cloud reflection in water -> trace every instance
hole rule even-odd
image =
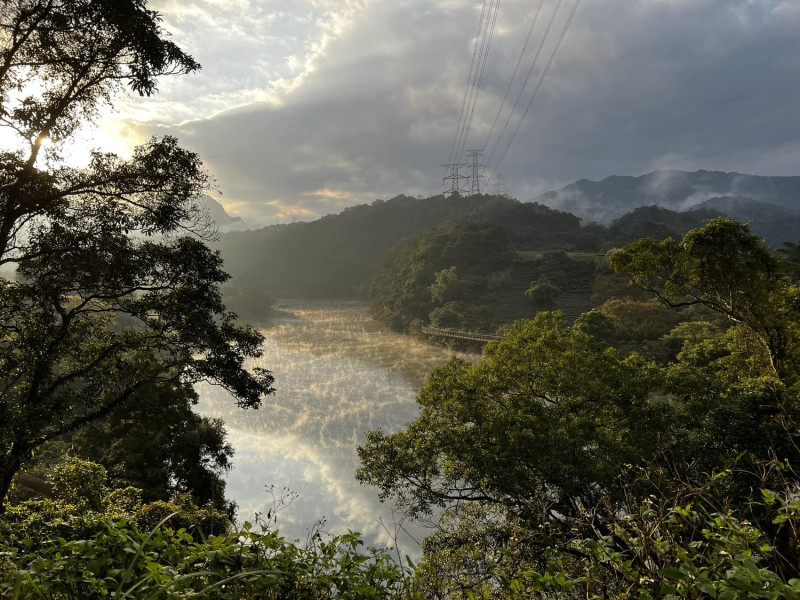
[[[265,486],[287,487],[300,495],[290,508],[280,514],[278,527],[288,539],[305,539],[309,528],[322,516],[328,521],[324,530],[339,534],[349,529],[362,531],[368,544],[388,545],[392,542],[378,521],[392,525],[391,507],[380,504],[375,489],[361,486],[353,478],[358,462],[354,447],[364,441],[366,431],[379,428],[394,432],[419,414],[414,398],[430,370],[450,357],[451,351],[432,347],[383,329],[368,317],[362,305],[353,303],[288,305],[291,314],[263,332],[267,335],[263,357],[254,363],[271,370],[276,378],[277,395],[267,398],[260,411],[240,411],[225,390],[207,385],[198,386],[200,414],[223,418],[235,451],[234,468],[227,476],[228,496],[239,504],[239,519],[250,519],[255,512],[266,513],[272,506],[272,498],[265,491]],[[399,540],[403,553],[418,554],[409,540]],[[414,535],[426,535],[418,529]]]

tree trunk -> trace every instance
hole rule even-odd
[[[12,483],[14,477],[21,467],[22,463],[22,453],[15,451],[17,449],[13,448],[10,452],[0,458],[0,514],[5,513],[5,506],[6,498]]]

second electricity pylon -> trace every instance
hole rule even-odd
[[[508,193],[505,186],[505,177],[499,174],[495,176],[496,182],[495,191],[495,195],[499,196],[508,197]]]
[[[461,175],[459,172],[460,168],[468,165],[460,163],[444,164],[444,167],[451,169],[451,174],[443,178],[443,182],[450,181],[449,188],[444,194],[455,194],[460,195],[467,192],[467,190],[460,188],[460,182],[461,180],[470,178],[466,175]]]
[[[483,154],[483,150],[470,150],[468,154],[472,159],[471,166],[472,169],[470,193],[472,195],[480,194],[480,179],[485,176],[480,174],[480,169],[484,166],[479,162]]]

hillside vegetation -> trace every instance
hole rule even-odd
[[[398,433],[371,432],[360,450],[359,480],[377,487],[411,516],[438,519],[438,529],[422,543],[426,568],[414,574],[429,597],[546,598],[800,598],[800,517],[798,455],[800,330],[793,269],[739,222],[716,219],[676,240],[639,240],[611,256],[610,266],[657,302],[609,297],[605,311],[587,312],[570,325],[559,313],[543,312],[514,324],[502,340],[488,344],[478,364],[455,357],[433,372],[418,397],[421,414]],[[643,326],[627,331],[628,348],[614,346],[622,327]],[[661,356],[641,341],[653,335],[663,343]]]
[[[209,179],[198,157],[169,137],[149,139],[126,158],[96,151],[81,169],[66,162],[67,142],[127,89],[149,97],[163,76],[196,71],[200,65],[171,41],[145,0],[8,0],[0,8],[0,126],[9,145],[0,155],[0,321],[0,599],[69,599],[548,598],[615,599],[638,598],[799,599],[800,588],[800,244],[789,243],[778,254],[742,223],[716,217],[696,228],[690,217],[645,208],[609,228],[582,225],[574,215],[498,197],[396,198],[315,221],[222,237],[223,246],[242,285],[222,292],[228,280],[220,255],[206,245]],[[487,345],[479,362],[454,358],[432,372],[419,397],[419,416],[398,432],[371,431],[359,452],[358,478],[398,504],[398,522],[425,517],[438,525],[422,543],[422,561],[392,561],[387,550],[365,549],[358,533],[329,535],[312,524],[306,542],[287,542],[276,530],[276,515],[292,500],[280,492],[255,523],[233,524],[235,506],[225,498],[224,478],[233,454],[222,421],[195,414],[195,383],[219,384],[240,408],[257,409],[274,390],[272,373],[251,364],[262,355],[264,336],[225,307],[223,293],[240,312],[267,317],[273,295],[365,297],[371,280],[374,313],[400,330],[428,320],[449,327],[503,327],[504,337]],[[570,318],[555,310],[572,290],[598,308]],[[645,231],[653,237],[621,245]],[[535,316],[506,324],[529,310]],[[737,200],[730,209],[751,210]]]
[[[595,251],[602,247],[605,240],[605,229],[583,226],[577,217],[533,203],[525,203],[499,196],[438,196],[422,199],[401,196],[367,205],[356,206],[312,222],[272,226],[255,231],[231,232],[223,235],[219,246],[235,281],[247,281],[249,286],[260,287],[272,297],[345,298],[366,298],[369,286],[384,252],[401,241],[432,229],[446,221],[488,222],[506,230],[511,245],[517,250],[571,249],[578,251]]]
[[[573,317],[589,308],[592,283],[595,276],[597,257],[573,259],[564,251],[548,251],[525,258],[515,251],[505,230],[490,223],[448,221],[429,232],[393,247],[384,257],[371,284],[369,305],[372,316],[397,331],[419,333],[421,327],[428,325],[443,328],[472,331],[494,332],[516,319],[531,316],[538,310],[558,306],[570,308]],[[546,285],[548,293],[542,292]]]
[[[606,225],[587,224],[573,215],[536,203],[526,203],[496,195],[442,196],[421,199],[404,196],[353,207],[312,222],[272,226],[257,230],[223,234],[219,246],[234,277],[228,296],[236,311],[251,319],[262,321],[269,313],[258,314],[259,296],[266,307],[275,298],[369,299],[373,316],[399,331],[419,331],[420,326],[429,325],[494,333],[518,318],[530,317],[538,310],[560,308],[571,320],[588,309],[601,306],[592,295],[596,278],[607,275],[603,257],[607,251],[643,237],[658,240],[678,236],[727,211],[745,221],[752,215],[752,230],[775,246],[795,238],[800,224],[786,207],[738,198],[713,198],[688,211],[677,211],[655,205],[637,207]],[[654,178],[644,180],[632,178],[610,179],[596,184],[594,193],[613,206],[615,189],[628,190],[618,200],[624,205],[628,196]],[[462,235],[468,230],[490,232],[504,239],[503,247],[482,248],[488,255],[478,257]],[[683,192],[704,183],[731,184],[731,178],[708,172],[704,176],[680,177]],[[783,201],[791,187],[790,182],[773,190]],[[647,200],[653,195],[633,195]]]
[[[539,598],[546,599],[709,598],[796,600],[800,595],[800,477],[794,467],[798,462],[800,363],[795,244],[779,256],[741,223],[718,218],[676,240],[640,240],[612,254],[593,293],[601,306],[569,323],[557,312],[541,311],[508,327],[503,340],[488,344],[479,363],[455,358],[434,370],[418,398],[420,415],[398,433],[370,432],[359,452],[362,464],[356,476],[396,503],[406,518],[434,519],[438,525],[423,542],[423,561],[395,564],[384,551],[364,549],[357,533],[329,537],[315,529],[305,544],[286,542],[273,527],[282,498],[261,522],[235,529],[211,503],[200,508],[188,494],[146,503],[125,469],[108,474],[102,465],[69,456],[50,471],[50,499],[14,503],[0,519],[0,593],[3,597],[302,598]],[[465,269],[464,278],[433,270],[432,297],[444,299],[464,285],[484,285],[515,256],[503,229],[485,223],[449,223],[419,238],[402,257],[417,271],[436,255]],[[89,435],[99,440],[121,434],[115,417]],[[564,261],[564,255],[545,253],[530,260]]]

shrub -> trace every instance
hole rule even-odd
[[[34,552],[25,553],[13,548],[0,553],[0,597],[7,598],[148,598],[171,599],[194,597],[227,599],[254,598],[308,599],[321,598],[380,598],[399,597],[406,584],[403,569],[393,563],[385,552],[372,549],[363,551],[361,536],[352,532],[326,540],[316,533],[307,547],[297,547],[264,526],[259,529],[247,523],[239,530],[223,535],[205,537],[199,530],[195,535],[171,522],[181,515],[169,515],[149,531],[140,529],[133,520],[100,519],[102,526],[93,536],[80,540],[51,537]]]

